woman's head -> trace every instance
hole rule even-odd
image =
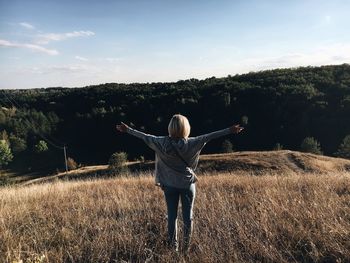
[[[171,119],[169,123],[168,128],[169,136],[175,138],[188,138],[191,128],[188,119],[184,116],[179,114],[175,114]]]

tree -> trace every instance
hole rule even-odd
[[[241,124],[243,125],[247,125],[248,123],[248,116],[245,115],[241,117]]]
[[[6,130],[2,130],[4,131],[1,131],[0,136],[0,140],[5,140],[3,141],[9,142],[9,138]]]
[[[11,134],[9,138],[11,147],[12,150],[15,154],[23,151],[26,150],[27,147],[26,142],[25,140],[16,136],[12,134]]]
[[[12,161],[13,157],[11,150],[8,144],[5,140],[0,140],[0,167],[2,167],[6,165],[10,162]]]
[[[233,152],[233,145],[230,140],[225,140],[222,144],[222,152],[225,153],[229,153]]]
[[[273,149],[274,150],[276,151],[283,150],[283,145],[279,143],[276,143]]]
[[[301,151],[306,152],[317,154],[322,154],[322,153],[321,149],[320,144],[315,138],[311,137],[306,137],[301,144]]]
[[[109,160],[109,169],[110,169],[114,172],[121,172],[126,171],[127,153],[123,152],[117,152],[112,154]]]
[[[41,140],[34,146],[34,151],[37,153],[42,153],[47,151],[48,149],[47,143],[45,141]]]
[[[346,136],[345,137],[339,147],[335,155],[339,157],[350,159],[350,134]]]

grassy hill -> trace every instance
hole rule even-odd
[[[128,167],[131,172],[112,177],[106,165],[83,167],[77,170],[45,177],[31,178],[38,175],[23,175],[23,182],[0,188],[0,262],[176,262],[189,260],[193,262],[346,262],[350,260],[350,172],[350,160],[284,150],[267,152],[239,152],[227,154],[203,155],[199,164],[199,180],[194,212],[195,216],[194,234],[189,259],[167,250],[164,242],[166,238],[166,210],[162,190],[155,186],[152,174],[153,162],[129,162]],[[65,179],[85,179],[70,181]]]
[[[298,174],[307,172],[318,173],[325,173],[339,171],[350,171],[350,160],[306,153],[286,150],[279,151],[253,152],[241,152],[225,154],[207,155],[202,155],[199,167],[203,172],[207,169],[211,169],[219,171],[244,171],[256,174],[269,172],[282,173],[284,174],[289,173],[298,173]]]
[[[215,174],[215,172],[222,172],[245,173],[256,175],[269,173],[278,174],[327,173],[350,171],[350,160],[344,159],[286,150],[281,151],[251,152],[240,152],[221,154],[201,155],[197,172],[199,175],[208,174]],[[7,175],[7,181],[16,184],[29,185],[27,184],[47,182],[60,179],[83,179],[95,177],[113,176],[108,169],[108,165],[98,165],[96,166],[88,166],[64,173],[60,173],[52,175],[35,174],[21,174],[19,175],[14,173]],[[154,161],[148,161],[144,163],[136,162],[128,162],[127,166],[134,176],[142,172],[154,170]]]
[[[350,174],[335,171],[330,174],[301,173],[278,173],[281,177],[273,173],[266,173],[259,176],[247,176],[251,173],[212,172],[201,176],[198,184],[194,213],[195,217],[193,239],[189,258],[185,258],[168,250],[164,243],[166,236],[166,214],[163,193],[154,183],[150,173],[137,177],[121,176],[117,178],[76,181],[57,181],[52,183],[0,188],[0,262],[186,262],[348,262],[350,258]]]

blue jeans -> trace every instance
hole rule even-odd
[[[180,197],[181,197],[182,213],[184,229],[183,227],[183,247],[185,251],[188,249],[190,242],[192,232],[193,224],[193,207],[195,196],[196,189],[193,182],[189,187],[185,189],[175,188],[176,187],[163,186],[162,188],[164,192],[166,201],[168,216],[168,239],[169,245],[173,246],[176,250],[178,249],[177,226],[177,220],[178,206]]]

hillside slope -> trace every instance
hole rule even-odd
[[[319,173],[317,174],[344,171],[350,171],[350,160],[293,151],[285,150],[280,151],[252,152],[239,152],[223,154],[201,155],[197,171],[199,175],[213,171],[246,173],[256,175],[270,173],[276,174],[281,173],[286,174]],[[59,179],[82,179],[92,177],[111,176],[107,165],[98,165],[96,166],[89,166],[85,167],[65,173],[23,181],[21,185],[46,182]],[[135,162],[130,162],[127,164],[131,172],[149,171],[154,169],[154,162],[150,161],[145,163]]]
[[[194,228],[189,257],[183,258],[180,253],[176,254],[166,247],[166,207],[163,194],[160,188],[154,186],[154,180],[149,172],[140,178],[123,176],[104,180],[64,181],[20,187],[0,187],[0,262],[48,262],[52,263],[77,262],[187,262],[195,263],[212,262],[350,262],[350,174],[338,172],[322,175],[310,173],[296,174],[285,176],[270,176],[271,172],[260,176],[243,176],[238,173],[213,172],[201,175],[194,208]]]
[[[305,173],[303,172],[311,173],[326,173],[338,171],[350,171],[350,160],[343,159],[300,152],[285,150],[279,151],[253,152],[239,152],[226,154],[204,155],[201,158],[199,169],[203,171],[207,169],[211,169],[221,171],[246,171],[254,174],[265,173],[271,171],[287,173]]]

